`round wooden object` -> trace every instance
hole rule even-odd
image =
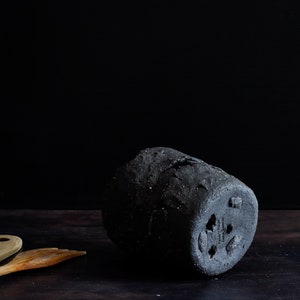
[[[3,261],[13,255],[20,251],[23,243],[21,238],[17,236],[11,235],[0,235],[0,262]]]

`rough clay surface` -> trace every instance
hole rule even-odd
[[[206,275],[218,275],[232,268],[243,256],[249,247],[253,239],[257,224],[258,207],[257,200],[252,190],[239,180],[219,168],[208,164],[203,161],[171,148],[161,147],[142,149],[135,158],[119,168],[104,194],[104,202],[102,210],[104,225],[111,240],[128,253],[162,262],[176,263],[178,268],[191,269]]]

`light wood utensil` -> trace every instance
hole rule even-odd
[[[51,266],[72,258],[84,255],[86,254],[86,251],[81,251],[65,249],[51,248],[40,248],[38,249],[28,250],[23,252],[19,252],[13,259],[6,264],[0,266],[0,276],[20,271],[26,270],[46,267]]]
[[[22,246],[23,243],[21,238],[17,236],[11,235],[0,235],[0,262],[1,262],[5,260],[15,254],[21,250]]]

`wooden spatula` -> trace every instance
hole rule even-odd
[[[26,270],[46,267],[51,266],[72,258],[84,255],[86,254],[86,251],[81,251],[65,249],[51,248],[41,248],[37,249],[29,250],[23,252],[19,252],[14,258],[4,265],[0,266],[0,276],[8,274],[15,272]]]

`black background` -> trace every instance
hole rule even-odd
[[[1,169],[0,196],[2,208],[101,208],[101,193],[116,167],[130,159],[142,148],[156,146],[172,147],[219,167],[242,180],[254,190],[262,209],[277,208],[299,208],[299,76],[300,25],[296,7],[289,1],[105,1],[9,1],[1,6],[1,36],[2,41],[1,72],[3,76],[1,92]]]

